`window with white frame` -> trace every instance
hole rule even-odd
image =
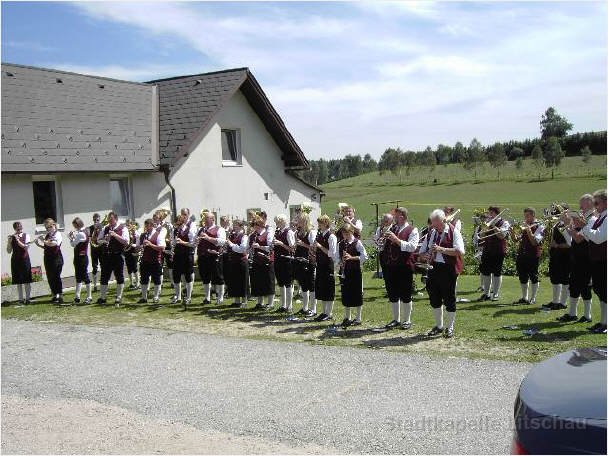
[[[132,218],[132,213],[131,194],[130,183],[128,177],[110,177],[110,192],[111,206],[112,210],[118,214],[119,218]]]
[[[242,160],[241,145],[240,130],[234,129],[221,129],[222,164],[227,165],[242,165]]]
[[[32,183],[32,187],[34,203],[34,208],[36,227],[37,231],[44,231],[44,220],[48,218],[55,220],[59,228],[63,228],[63,210],[61,196],[61,191],[59,183],[54,176],[33,176]]]

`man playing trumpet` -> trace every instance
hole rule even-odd
[[[478,241],[482,246],[482,254],[479,269],[482,276],[482,281],[483,293],[479,301],[489,300],[498,301],[502,280],[502,272],[504,260],[507,250],[507,239],[510,227],[509,223],[500,217],[502,212],[499,207],[493,206],[489,206],[487,214],[488,220],[480,232],[478,237]]]
[[[512,236],[514,241],[519,242],[519,246],[516,261],[516,268],[521,288],[522,296],[515,304],[535,304],[539,286],[538,271],[541,254],[541,246],[544,234],[544,226],[535,218],[535,209],[529,207],[524,210],[524,223],[521,227],[521,235],[519,236],[512,231]]]

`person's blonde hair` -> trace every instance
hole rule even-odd
[[[303,222],[304,228],[308,231],[310,231],[312,227],[309,214],[307,213],[301,212],[299,215],[298,222]]]
[[[330,218],[327,214],[323,214],[317,218],[317,222],[320,226],[322,224],[328,227],[330,227],[331,223],[331,219]]]
[[[275,216],[274,220],[277,224],[281,222],[285,224],[289,223],[288,222],[287,216],[284,214],[279,214]]]
[[[56,227],[57,225],[55,221],[51,218],[46,218],[43,223],[45,227],[51,225]]]
[[[355,229],[353,225],[349,223],[344,223],[341,227],[341,229],[343,232],[354,233]]]

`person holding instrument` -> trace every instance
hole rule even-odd
[[[335,262],[338,256],[337,249],[337,236],[330,231],[331,221],[328,215],[324,214],[317,219],[318,227],[317,235],[313,245],[315,250],[316,263],[315,276],[315,295],[316,299],[322,302],[323,310],[315,319],[317,322],[330,320],[332,318],[335,295]]]
[[[274,299],[275,289],[274,257],[273,244],[273,231],[268,228],[266,218],[260,214],[256,214],[251,222],[253,230],[249,237],[249,252],[251,296],[257,297],[258,302],[254,308],[259,310],[272,308]],[[263,303],[264,297],[268,299],[265,307]]]
[[[35,244],[44,250],[44,264],[50,289],[53,297],[51,302],[60,304],[64,303],[62,295],[63,290],[62,285],[61,273],[64,263],[63,256],[61,251],[62,237],[57,228],[56,222],[50,218],[46,218],[43,222],[47,232],[43,237],[36,239]]]
[[[29,254],[29,246],[31,242],[29,234],[23,232],[22,222],[17,221],[13,223],[14,234],[8,236],[7,249],[7,253],[11,254],[11,280],[12,284],[17,285],[19,304],[30,304],[31,288],[32,279],[31,264]],[[24,290],[25,292],[25,300],[24,297]]]
[[[248,290],[248,254],[249,237],[245,231],[245,222],[235,219],[232,224],[232,228],[227,237],[226,244],[227,252],[225,256],[225,265],[224,276],[228,294],[234,301],[232,306],[242,308],[246,306]]]
[[[453,337],[456,307],[456,281],[463,268],[463,260],[465,249],[461,233],[452,225],[445,222],[445,214],[443,210],[437,209],[430,213],[432,228],[420,250],[421,259],[433,267],[429,270],[426,285],[436,325],[426,334],[431,337],[443,333],[444,337],[449,338]],[[443,306],[445,306],[447,317],[447,326],[444,327],[443,312]]]
[[[345,224],[342,228],[344,237],[339,243],[339,256],[342,266],[343,276],[341,280],[341,291],[342,303],[345,308],[345,317],[341,324],[344,327],[361,324],[363,300],[362,271],[362,264],[367,260],[367,253],[361,241],[354,236],[355,229],[353,225]],[[351,319],[351,309],[355,308],[356,314],[355,318]]]
[[[507,240],[510,227],[509,223],[500,217],[501,211],[499,207],[493,206],[488,207],[488,219],[485,230],[481,231],[478,238],[483,247],[479,269],[482,276],[482,281],[483,293],[479,300],[484,301],[489,300],[498,301],[502,280],[502,273],[503,265],[507,250]]]
[[[513,240],[519,243],[516,261],[516,268],[521,288],[521,298],[514,304],[535,304],[539,285],[538,271],[541,254],[541,246],[544,234],[544,226],[535,217],[535,209],[529,207],[524,210],[524,224],[520,227],[522,232],[520,237],[511,232]],[[530,294],[528,283],[530,281]]]
[[[293,269],[292,256],[295,250],[296,242],[294,231],[290,227],[286,215],[280,214],[274,218],[276,226],[273,242],[273,246],[275,253],[275,276],[280,292],[280,304],[277,312],[291,312],[293,307]]]
[[[103,246],[97,244],[97,239],[100,231],[103,227],[99,213],[93,213],[93,224],[88,227],[88,233],[90,241],[90,256],[92,271],[93,292],[97,292],[98,270],[100,269],[103,250]]]
[[[84,223],[81,218],[77,217],[71,222],[75,230],[68,234],[70,245],[74,248],[73,261],[75,272],[75,278],[76,282],[74,303],[79,305],[83,282],[86,286],[86,290],[87,296],[84,303],[89,305],[92,301],[92,293],[90,279],[88,273],[88,266],[89,262],[88,253],[89,237],[87,228],[85,228]]]
[[[294,256],[299,260],[294,263],[294,277],[297,281],[299,285],[302,299],[302,308],[299,313],[307,317],[316,317],[316,302],[314,286],[315,282],[314,250],[313,245],[315,241],[317,233],[312,227],[309,214],[301,211],[297,218],[296,245]]]
[[[118,225],[118,215],[113,211],[108,214],[108,225],[101,229],[98,236],[97,243],[103,246],[103,252],[101,265],[100,296],[97,301],[98,304],[106,304],[106,298],[109,279],[113,273],[116,280],[116,293],[115,304],[118,308],[122,300],[122,294],[124,286],[124,259],[122,253],[124,248],[129,242],[129,232],[124,224]]]

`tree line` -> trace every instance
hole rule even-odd
[[[363,174],[377,170],[382,174],[386,172],[399,172],[404,168],[408,176],[413,167],[432,167],[453,163],[460,164],[466,169],[476,174],[476,169],[486,162],[499,170],[508,161],[515,161],[517,167],[521,167],[524,159],[530,158],[539,169],[557,167],[565,156],[582,156],[584,161],[588,161],[591,155],[606,155],[607,145],[607,131],[567,134],[574,127],[566,118],[558,114],[554,107],[549,107],[541,117],[540,126],[540,137],[522,140],[512,140],[484,146],[475,137],[468,145],[458,142],[453,146],[440,144],[434,149],[429,146],[421,151],[403,150],[399,147],[390,147],[385,150],[378,161],[374,160],[371,155],[347,155],[343,158],[327,160],[323,159],[309,161],[311,165],[309,170],[301,172],[301,177],[312,184],[318,185]]]

